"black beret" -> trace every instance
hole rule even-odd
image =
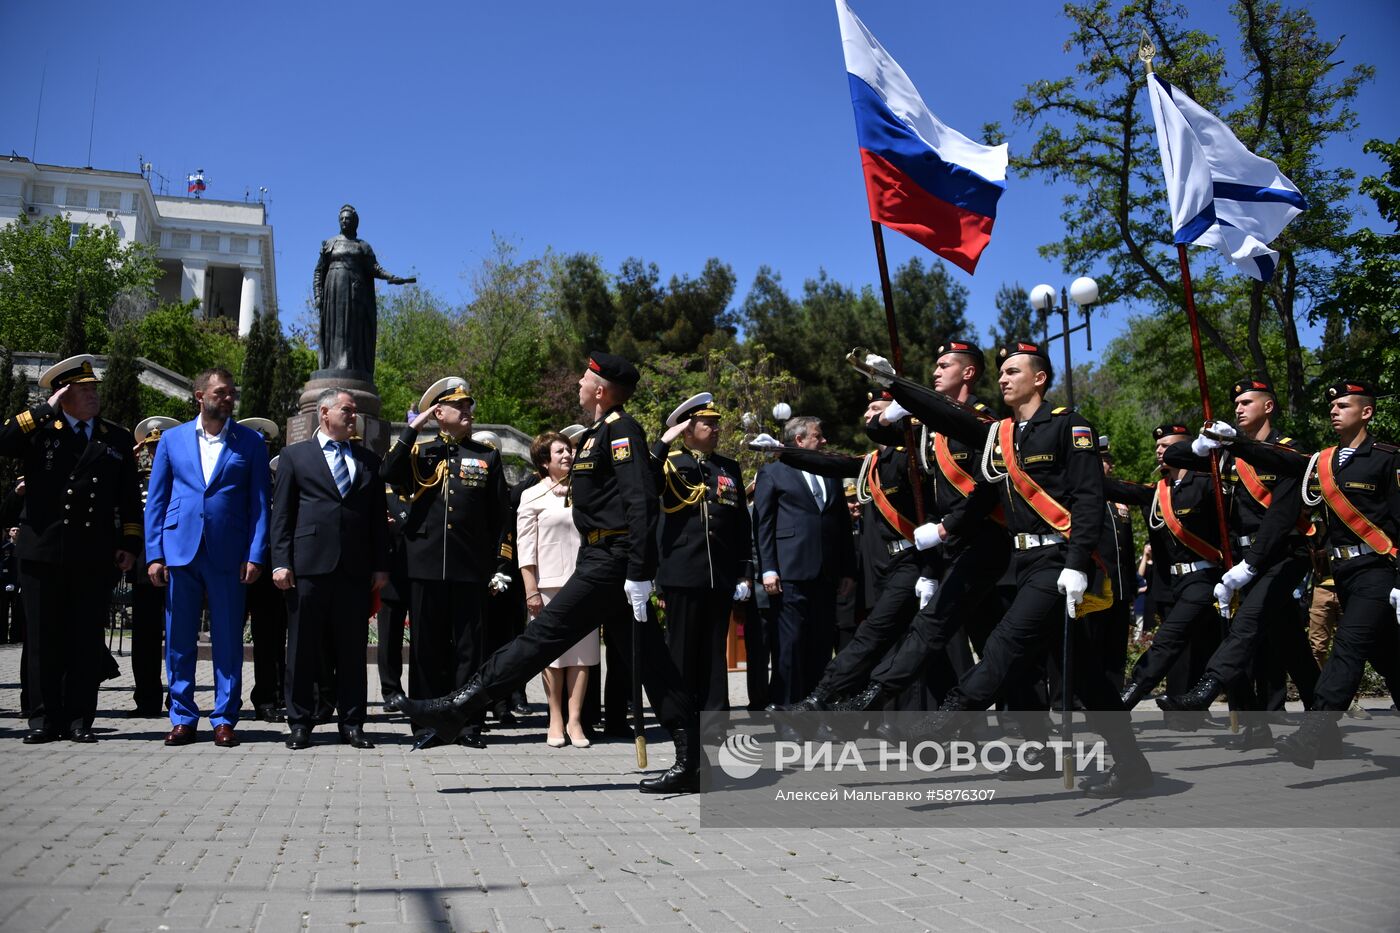
[[[1190,435],[1191,431],[1184,424],[1177,422],[1161,424],[1153,428],[1152,433],[1154,440],[1159,440],[1164,437],[1175,435]]]
[[[1358,380],[1344,380],[1329,387],[1326,391],[1326,398],[1328,402],[1349,395],[1353,395],[1369,397],[1374,399],[1377,395],[1376,389],[1371,383]]]
[[[606,380],[630,388],[635,388],[641,378],[637,368],[621,356],[601,351],[592,351],[589,357],[588,368]]]
[[[982,363],[984,359],[983,353],[974,342],[960,339],[949,339],[940,344],[936,350],[935,359],[949,353],[961,353],[975,357],[978,363]]]
[[[1052,365],[1047,352],[1043,350],[1039,344],[1028,340],[1012,340],[1000,348],[998,352],[998,360],[1002,361],[1017,355],[1029,355],[1034,356],[1042,360],[1046,368],[1050,369]]]
[[[1232,387],[1232,401],[1236,400],[1243,394],[1256,391],[1267,393],[1271,395],[1275,394],[1272,384],[1269,380],[1261,376],[1249,376],[1236,381]]]

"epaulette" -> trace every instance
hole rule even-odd
[[[1067,407],[1058,407],[1053,409],[1052,410],[1051,415],[1061,415],[1070,411]]]
[[[990,412],[990,409],[984,404],[980,402],[973,403],[973,407],[977,410],[981,412]]]
[[[676,457],[683,456],[686,452],[682,450],[672,450],[668,452],[668,457]]]
[[[1293,447],[1295,443],[1294,439],[1285,435],[1284,437],[1280,437],[1277,443],[1283,446]]]
[[[615,411],[607,415],[604,422],[609,424],[619,420],[621,416],[620,412]]]
[[[1395,453],[1400,452],[1400,446],[1387,443],[1373,441],[1373,448],[1381,450],[1388,453]]]

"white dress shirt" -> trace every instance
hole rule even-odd
[[[206,487],[212,476],[221,453],[225,449],[228,432],[228,422],[225,422],[224,427],[218,434],[210,435],[204,430],[202,418],[196,421],[196,434],[198,439],[203,477]]]
[[[335,474],[336,446],[327,447],[327,443],[333,445],[339,443],[345,443],[344,458],[352,486],[356,476],[357,464],[349,448],[349,442],[335,442],[318,427],[314,437],[321,450],[333,479]]]

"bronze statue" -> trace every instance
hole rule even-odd
[[[379,265],[370,244],[356,237],[359,219],[354,207],[346,203],[339,212],[340,234],[323,242],[313,281],[315,302],[320,312],[320,366],[322,370],[342,373],[368,381],[372,380],[376,350],[377,314],[374,279],[380,279],[395,285],[417,282],[415,277],[398,277],[387,272]]]

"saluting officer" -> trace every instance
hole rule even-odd
[[[438,380],[421,396],[418,414],[394,443],[381,465],[381,476],[411,503],[403,528],[403,541],[411,584],[410,615],[412,628],[409,697],[421,698],[445,695],[466,683],[485,658],[483,617],[488,586],[498,590],[508,578],[496,571],[508,503],[506,486],[499,452],[471,438],[474,402],[465,379],[453,376]],[[461,737],[462,744],[484,748],[480,730],[485,717],[478,715]],[[444,741],[415,719],[416,745],[421,748],[438,746]],[[439,426],[436,438],[420,441],[417,432],[433,418]]]
[[[1376,391],[1370,383],[1346,379],[1326,389],[1331,424],[1339,443],[1314,455],[1304,475],[1309,504],[1326,504],[1327,542],[1343,612],[1337,626],[1333,650],[1317,682],[1311,711],[1297,731],[1275,743],[1279,755],[1307,769],[1317,760],[1343,757],[1337,720],[1354,698],[1368,660],[1389,685],[1394,700],[1400,675],[1400,565],[1397,561],[1397,544],[1400,540],[1400,447],[1374,440],[1367,429],[1375,413]]]
[[[26,488],[25,505],[17,545],[20,578],[27,620],[26,643],[31,703],[26,744],[40,744],[67,737],[77,742],[96,742],[91,726],[96,714],[102,655],[101,630],[108,612],[110,593],[118,573],[133,568],[142,537],[140,493],[131,431],[99,417],[100,404],[92,356],[80,355],[59,362],[40,375],[39,387],[54,390],[49,399],[7,420],[0,430],[0,454],[23,459]]]
[[[132,638],[131,661],[134,684],[135,709],[131,715],[140,718],[157,718],[166,716],[164,705],[165,691],[162,680],[163,658],[165,592],[153,585],[144,571],[144,547],[140,559],[128,577],[132,584]],[[134,454],[137,465],[141,502],[144,511],[152,463],[162,432],[180,424],[176,419],[154,415],[136,425]]]
[[[633,365],[617,355],[594,351],[579,382],[579,402],[594,423],[580,438],[570,477],[573,518],[583,540],[574,574],[518,638],[494,653],[461,691],[428,701],[406,700],[405,711],[446,737],[457,733],[497,697],[526,681],[597,625],[597,620],[617,617],[623,598],[647,620],[635,625],[642,638],[640,675],[660,721],[672,733],[676,748],[675,764],[663,774],[641,781],[642,792],[672,793],[698,790],[699,753],[694,702],[665,648],[653,616],[647,610],[656,564],[657,495],[647,463],[647,442],[642,428],[622,407],[634,392],[640,375]],[[626,649],[634,630],[625,625],[613,633]]]
[[[671,655],[701,710],[728,710],[726,647],[732,603],[749,599],[752,590],[751,525],[739,463],[717,452],[720,414],[707,391],[682,402],[667,418],[667,430],[651,449],[653,474],[661,494],[659,530],[659,562],[655,581],[665,601],[667,625],[666,638]],[[682,442],[678,450],[670,447],[677,437]]]

